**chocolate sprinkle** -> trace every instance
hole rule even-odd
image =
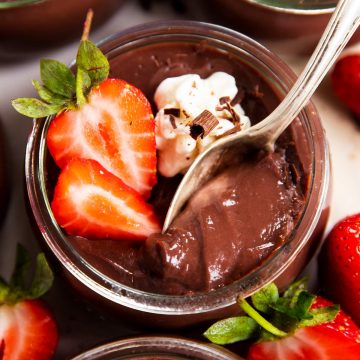
[[[231,102],[231,100],[229,96],[223,96],[225,97],[221,97],[219,100],[220,105],[225,105]]]
[[[238,123],[231,129],[230,129],[221,135],[221,137],[223,137],[229,135],[230,135],[237,132],[241,130],[241,125],[242,124]]]
[[[203,112],[194,119],[190,125],[190,136],[194,139],[196,140],[199,136],[203,138],[209,134],[219,123],[218,119],[209,111],[208,110],[204,110]]]
[[[240,126],[240,117],[231,104],[231,100],[230,97],[226,97],[221,97],[219,100],[219,104],[216,108],[217,111],[221,111],[226,110],[230,113],[233,124],[235,125],[239,124]]]
[[[176,117],[174,115],[170,114],[169,115],[170,122],[173,128],[174,129],[178,128],[177,127],[176,122]]]
[[[165,108],[164,110],[164,114],[167,115],[172,115],[176,117],[180,117],[180,109],[178,108]]]

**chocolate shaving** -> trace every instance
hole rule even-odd
[[[180,109],[178,108],[165,108],[164,110],[164,114],[167,115],[172,115],[176,117],[180,117]]]
[[[174,115],[170,114],[169,115],[170,122],[174,130],[175,129],[177,128],[176,120],[176,117]]]
[[[182,111],[184,115],[187,119],[191,117],[190,116],[186,111],[186,110],[183,109]]]
[[[218,119],[209,111],[205,110],[193,120],[190,125],[190,136],[194,139],[196,140],[199,136],[203,138],[209,134],[219,123]]]
[[[234,124],[236,125],[231,129],[230,129],[221,135],[221,137],[223,137],[229,135],[230,135],[237,132],[241,130],[241,125],[239,122],[238,124]]]
[[[235,96],[232,100],[230,104],[232,105],[230,106],[234,106],[238,104],[241,104],[245,97],[246,92],[245,92],[244,88],[240,88]]]
[[[219,100],[219,104],[221,105],[216,106],[216,110],[219,111],[227,110],[230,113],[233,124],[235,125],[239,124],[240,126],[240,117],[231,104],[231,100],[230,97],[221,97]]]
[[[221,97],[219,100],[220,105],[226,105],[231,102],[231,101],[230,97],[226,96],[225,97]]]

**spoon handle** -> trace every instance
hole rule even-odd
[[[339,0],[338,5],[314,52],[303,71],[288,94],[277,108],[264,120],[250,129],[251,136],[259,136],[264,135],[264,139],[269,149],[273,149],[274,144],[278,137],[299,113],[309,100],[312,95],[351,37],[360,23],[360,0]]]

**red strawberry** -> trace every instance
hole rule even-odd
[[[253,344],[248,353],[247,360],[284,360],[337,360],[341,359],[352,360],[360,360],[360,331],[350,317],[341,310],[332,321],[318,325],[301,328],[295,331],[295,333],[282,339],[271,341],[266,341]],[[331,305],[329,301],[318,297],[312,307],[313,309]]]
[[[360,324],[360,213],[348,217],[336,224],[328,236],[321,252],[320,270],[324,288],[329,297],[335,301],[339,302],[342,306],[352,317],[357,324]]]
[[[341,100],[356,114],[360,117],[360,55],[356,54],[346,55],[339,59],[336,64],[332,73],[332,83],[334,91]]]
[[[12,305],[1,305],[0,310],[0,336],[3,346],[3,353],[2,360],[42,360],[51,359],[56,347],[58,337],[57,328],[53,318],[49,311],[40,300],[24,300]]]
[[[311,294],[306,291],[306,279],[301,279],[293,284],[280,296],[276,285],[272,283],[267,285],[251,296],[251,303],[247,300],[238,297],[238,304],[247,315],[221,320],[211,326],[204,334],[209,340],[218,344],[230,344],[236,341],[254,339],[259,340],[250,346],[247,356],[247,360],[334,360],[342,359],[353,360],[360,360],[360,331],[350,317],[343,312],[339,307],[322,298]]]
[[[0,360],[50,360],[55,352],[58,339],[58,333],[56,324],[51,313],[42,301],[37,299],[49,290],[53,282],[53,274],[45,258],[44,254],[38,254],[36,261],[36,267],[30,288],[26,286],[30,263],[31,260],[26,250],[19,244],[17,251],[17,255],[15,269],[9,282],[0,278]]]
[[[149,103],[140,90],[122,80],[108,79],[92,88],[88,96],[88,102],[78,110],[67,110],[62,112],[52,121],[48,131],[47,144],[51,154],[61,169],[73,158],[86,158],[96,160],[104,167],[122,180],[131,187],[147,198],[156,181],[156,148],[154,130],[155,124]]]
[[[95,160],[74,159],[69,162],[60,175],[55,189],[53,202],[51,206],[55,217],[60,226],[64,228],[69,235],[77,235],[92,238],[99,238],[144,240],[152,233],[160,231],[160,226],[151,206],[144,201],[140,194],[125,184],[118,178],[106,170]]]

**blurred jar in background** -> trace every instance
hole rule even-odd
[[[286,41],[293,43],[295,52],[303,52],[307,53],[312,50],[319,40],[330,18],[333,11],[337,4],[337,0],[204,0],[193,2],[190,0],[185,0],[193,14],[205,16],[207,20],[227,26],[254,37],[259,40],[277,40]],[[354,35],[353,40],[360,40],[360,30]]]
[[[39,49],[59,45],[71,39],[80,38],[82,33],[83,23],[88,9],[92,8],[95,14],[93,24],[94,28],[110,17],[121,4],[124,0],[0,0],[0,51],[2,52],[13,49],[26,51],[26,49]]]

